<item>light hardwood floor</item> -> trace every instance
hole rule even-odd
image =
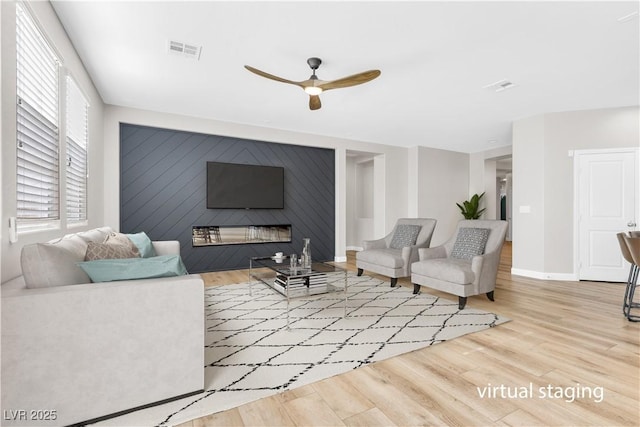
[[[565,282],[536,280],[511,275],[511,247],[508,243],[503,250],[494,303],[483,296],[470,297],[467,306],[496,312],[513,320],[506,324],[383,361],[306,386],[185,423],[179,427],[224,426],[413,426],[451,425],[584,426],[639,426],[640,324],[628,322],[623,316],[621,307],[624,285],[598,282]],[[204,274],[207,286],[247,281],[247,270]],[[499,388],[495,398],[481,397],[479,392],[488,385],[492,387],[505,386],[503,399]],[[354,253],[349,253],[346,268],[355,270]],[[422,287],[422,291],[455,300],[452,296]],[[577,391],[584,395],[571,402],[571,393]],[[410,279],[401,279],[399,283],[412,288]],[[518,393],[518,398],[506,397],[507,392]],[[550,389],[553,398],[543,397]]]

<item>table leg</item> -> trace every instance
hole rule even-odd
[[[253,279],[252,270],[252,260],[250,257],[250,265],[249,274],[250,292],[250,296],[252,296]]]
[[[343,317],[347,317],[348,294],[348,281],[347,272],[345,269],[344,274],[344,295],[345,299],[344,306],[344,313]]]
[[[287,278],[287,282],[286,297],[287,301],[286,312],[287,326],[287,330],[290,330],[289,319],[290,299],[289,294],[290,284],[290,280],[291,279]]]

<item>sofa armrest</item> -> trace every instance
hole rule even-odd
[[[492,290],[495,284],[500,257],[501,248],[498,250],[475,256],[472,259],[472,270],[475,275],[474,285],[478,286],[478,291],[482,293],[489,290]]]
[[[405,262],[405,265],[409,265],[416,262],[420,259],[419,254],[419,250],[424,248],[428,248],[430,243],[430,239],[429,239],[421,243],[415,245],[402,248],[402,256]]]
[[[447,258],[445,246],[439,246],[431,248],[418,248],[419,257],[420,261],[424,260],[440,258]]]
[[[152,242],[154,250],[158,256],[165,255],[180,255],[180,245],[179,241],[172,240],[170,241],[154,241]]]
[[[382,249],[387,247],[386,241],[385,238],[381,238],[383,239],[369,240],[364,240],[363,243],[363,248],[364,250],[375,249]]]

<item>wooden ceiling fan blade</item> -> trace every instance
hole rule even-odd
[[[284,83],[292,84],[301,87],[303,87],[300,82],[297,82],[282,78],[265,72],[250,66],[246,65],[244,67],[249,71],[253,73],[266,78]]]
[[[339,79],[322,83],[320,86],[324,91],[332,89],[349,87],[365,83],[370,81],[378,77],[382,73],[378,70],[370,70],[364,72],[353,75]]]
[[[309,101],[309,106],[310,110],[317,110],[321,108],[321,102],[319,96],[315,95],[311,95]]]

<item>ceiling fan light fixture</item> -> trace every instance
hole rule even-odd
[[[322,93],[323,91],[324,90],[320,87],[314,86],[306,86],[304,89],[305,92],[310,95],[315,96],[316,96]]]

